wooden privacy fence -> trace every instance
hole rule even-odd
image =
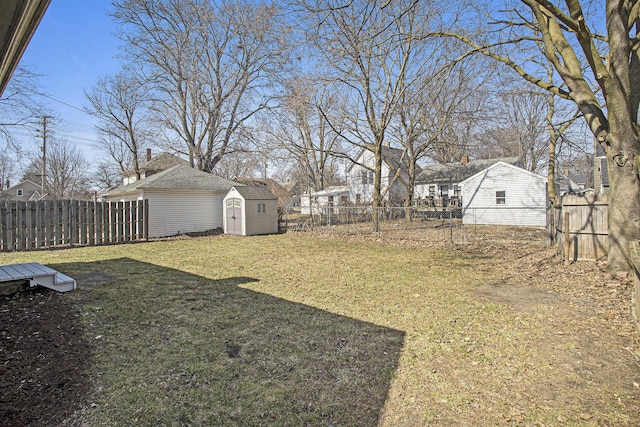
[[[4,252],[29,250],[76,245],[99,245],[148,239],[148,201],[103,202],[68,200],[44,200],[42,201],[0,201],[0,250]]]
[[[554,207],[554,240],[563,250],[566,262],[581,260],[595,260],[606,257],[609,245],[608,232],[608,202],[606,196],[597,196],[591,192],[584,194],[570,194],[562,196]]]

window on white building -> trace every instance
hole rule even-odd
[[[506,204],[506,192],[504,191],[496,191],[496,204]]]
[[[361,173],[362,183],[364,185],[373,184],[374,178],[374,172],[372,171],[368,171],[363,169]]]

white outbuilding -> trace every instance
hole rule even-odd
[[[509,225],[518,226],[546,226],[547,186],[547,178],[543,176],[530,172],[517,166],[503,162],[498,162],[468,178],[461,183],[462,191],[462,202],[463,224],[472,224]]]
[[[230,189],[241,184],[181,164],[150,176],[106,192],[101,196],[104,201],[122,201],[147,200],[149,207],[149,216],[148,221],[149,237],[161,237],[193,232],[200,232],[223,228],[223,199]]]
[[[268,234],[273,234],[278,232],[278,199],[268,188],[260,186],[233,186],[224,198],[224,230],[225,234],[230,234],[246,236]]]

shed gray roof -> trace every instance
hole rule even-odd
[[[246,200],[277,200],[277,198],[268,188],[260,186],[234,186],[235,190]]]
[[[113,196],[147,189],[186,190],[200,190],[227,191],[236,186],[241,186],[243,185],[190,167],[185,165],[177,165],[166,170],[124,186],[113,189],[104,194],[104,196]]]
[[[460,162],[456,162],[444,164],[439,164],[426,167],[421,172],[416,178],[416,183],[426,184],[444,182],[461,182],[481,171],[501,161],[508,164],[519,166],[519,161],[518,157],[503,157],[505,158],[481,159],[470,161],[466,164]]]

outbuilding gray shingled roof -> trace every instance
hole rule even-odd
[[[234,187],[240,187],[244,185],[212,174],[195,169],[185,165],[177,165],[151,176],[132,183],[128,185],[116,188],[105,193],[104,196],[112,196],[148,189],[204,190],[223,191],[227,191]]]
[[[276,200],[277,198],[268,188],[259,186],[234,186],[235,190],[246,200]]]

